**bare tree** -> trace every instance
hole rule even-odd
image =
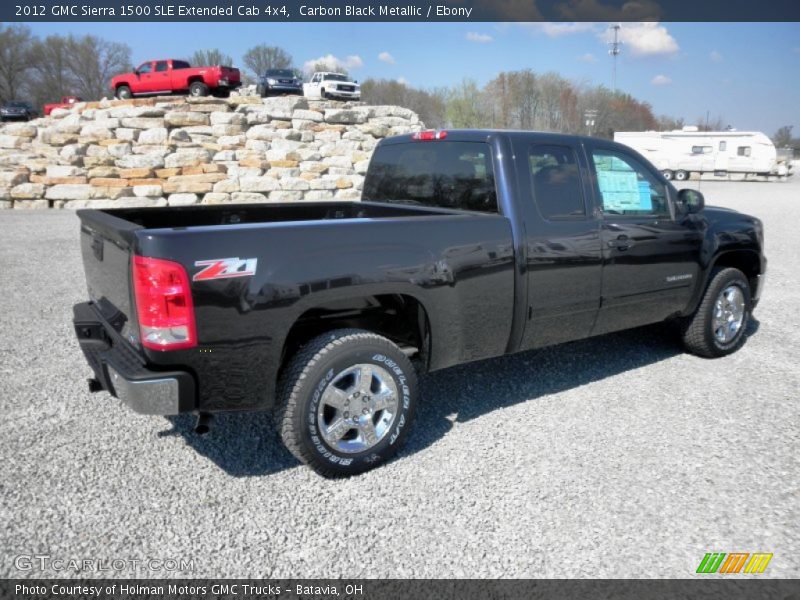
[[[194,66],[232,66],[234,61],[231,56],[225,54],[217,48],[207,49],[196,50],[192,55],[189,62]]]
[[[792,133],[793,125],[786,125],[779,128],[773,137],[773,141],[776,147],[780,148],[790,146],[792,143]]]
[[[74,88],[77,94],[88,100],[98,99],[110,93],[107,86],[112,76],[120,72],[130,70],[130,60],[131,50],[127,45],[115,42],[111,42],[95,36],[89,35],[78,37],[70,35],[64,41],[67,60],[66,70],[74,80]]]
[[[65,96],[77,94],[77,86],[74,78],[71,73],[66,38],[58,35],[52,35],[42,40],[35,40],[32,45],[30,53],[30,62],[32,69],[29,86],[32,101],[39,106]]]
[[[280,47],[262,44],[251,48],[243,55],[243,62],[246,68],[250,70],[255,77],[260,77],[269,69],[287,69],[292,67],[292,56]]]
[[[4,26],[0,23],[0,103],[19,98],[20,89],[25,87],[25,76],[30,67],[30,50],[32,39],[29,28],[23,25]]]

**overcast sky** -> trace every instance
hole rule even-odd
[[[341,62],[356,78],[379,77],[404,80],[412,85],[428,88],[456,83],[468,76],[483,85],[501,71],[530,68],[537,72],[554,71],[573,80],[612,86],[612,60],[607,51],[608,24],[574,23],[281,23],[199,23],[195,24],[37,23],[29,24],[34,33],[91,33],[131,45],[134,63],[153,58],[186,57],[198,48],[219,47],[240,66],[242,53],[258,43],[281,46],[293,55],[297,67],[324,57]],[[710,111],[712,119],[720,115],[726,123],[741,130],[761,130],[771,136],[781,125],[795,125],[795,135],[800,134],[800,23],[688,23],[640,24],[622,24],[622,53],[618,60],[618,88],[652,104],[655,112],[693,121]]]

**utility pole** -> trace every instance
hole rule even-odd
[[[613,90],[616,94],[617,86],[617,57],[621,51],[620,47],[622,43],[619,39],[619,32],[622,27],[618,24],[609,27],[614,30],[614,37],[613,41],[607,43],[610,47],[609,52],[613,59]]]

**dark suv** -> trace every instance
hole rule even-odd
[[[274,94],[303,94],[302,80],[293,69],[268,69],[260,78],[257,87],[257,92],[259,96],[264,97]]]
[[[4,121],[11,120],[30,120],[38,117],[38,113],[29,102],[11,101],[4,104],[0,109],[0,120]]]

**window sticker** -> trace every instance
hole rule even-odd
[[[652,205],[650,185],[648,181],[639,181],[636,173],[628,163],[616,157],[595,155],[594,159],[597,171],[598,184],[603,200],[603,209],[617,212],[630,211],[652,211]]]

